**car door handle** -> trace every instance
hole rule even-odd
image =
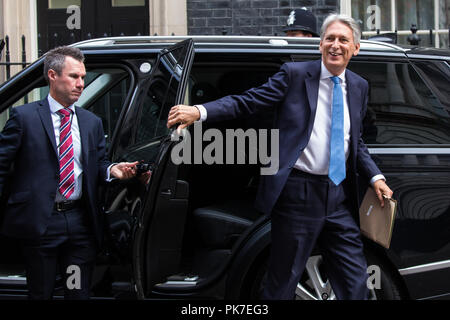
[[[172,194],[172,193],[171,189],[166,189],[162,191],[161,194],[167,196],[171,196]]]

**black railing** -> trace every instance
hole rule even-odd
[[[21,39],[22,53],[22,61],[20,62],[11,62],[10,48],[9,43],[9,36],[6,36],[4,40],[2,39],[0,42],[0,66],[5,66],[6,78],[8,81],[11,77],[11,66],[22,66],[22,69],[26,68],[27,65],[31,63],[27,62],[26,61],[26,45],[25,47],[26,39],[24,35],[23,35]],[[6,48],[5,55],[5,62],[1,62],[2,53],[5,48]]]
[[[431,47],[435,47],[435,38],[433,33],[433,29],[429,29],[428,38],[428,44],[423,42],[423,40],[426,40],[426,35],[423,39],[416,33],[418,28],[415,24],[411,24],[411,33],[406,39],[409,45],[420,45],[426,47],[426,46]],[[398,33],[396,29],[394,32],[386,33],[380,33],[379,28],[376,31],[377,34],[368,38],[368,40],[373,40],[392,43],[394,44],[398,44]],[[448,35],[450,39],[450,24],[448,27],[449,31]],[[450,47],[450,40],[449,41],[449,49]]]

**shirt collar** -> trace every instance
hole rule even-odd
[[[49,93],[48,96],[48,101],[51,113],[56,113],[60,110],[64,108],[61,104],[54,99]],[[75,108],[74,105],[72,105],[68,107],[73,113],[75,112]]]
[[[333,74],[330,73],[322,61],[321,64],[321,71],[320,78],[321,80],[324,79],[328,78],[333,77]],[[344,71],[339,75],[337,76],[341,79],[341,83],[345,83],[345,74],[346,70],[344,68]]]

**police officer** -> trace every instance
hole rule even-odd
[[[317,30],[317,26],[316,17],[309,11],[305,7],[300,9],[296,9],[291,11],[289,16],[287,20],[287,26],[283,30],[286,34],[286,36],[293,37],[319,37]]]

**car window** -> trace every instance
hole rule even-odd
[[[163,77],[157,77],[147,91],[145,97],[139,117],[139,128],[137,132],[136,141],[137,144],[148,141],[153,138],[162,136],[168,134],[168,129],[166,126],[166,121],[168,112],[173,104],[166,100],[167,96],[167,92],[173,82],[170,77],[168,84]],[[173,99],[172,100],[176,97],[172,94]]]
[[[103,127],[107,144],[109,145],[118,121],[130,87],[130,76],[126,70],[117,68],[109,68],[105,69],[98,69],[88,70],[86,78],[85,87],[83,94],[77,103],[78,106],[88,109],[102,119]]]
[[[170,132],[166,125],[169,111],[174,106],[183,71],[183,67],[177,62],[183,60],[183,55],[185,55],[185,48],[181,47],[163,55],[157,68],[153,74],[151,82],[148,86],[142,103],[138,117],[138,127],[135,142],[137,145],[148,142],[153,139],[167,135]]]
[[[436,96],[437,96],[447,112],[450,112],[450,91],[449,87],[450,77],[450,69],[449,65],[445,62],[439,61],[418,61],[414,63],[417,71],[427,84]]]
[[[444,106],[447,101],[442,101],[442,95],[436,95],[418,73],[413,66],[407,63],[395,62],[365,62],[355,61],[350,64],[348,68],[365,78],[369,83],[369,97],[367,114],[364,120],[364,128],[363,137],[366,144],[379,145],[435,145],[450,144],[450,124],[449,109]]]
[[[128,72],[120,68],[88,68],[85,80],[85,88],[83,93],[76,105],[89,110],[101,118],[103,123],[107,144],[109,145],[113,132],[115,128],[130,87],[130,77]],[[13,107],[45,99],[49,91],[49,86],[40,86],[34,88],[15,102]],[[9,116],[10,110],[6,109],[0,116],[0,130],[3,128]]]
[[[41,100],[48,95],[49,90],[48,86],[41,86],[43,87],[38,87],[33,89],[16,101],[12,106],[0,113],[0,131],[4,129],[3,128],[9,118],[10,112],[12,108],[18,106],[36,101]]]

